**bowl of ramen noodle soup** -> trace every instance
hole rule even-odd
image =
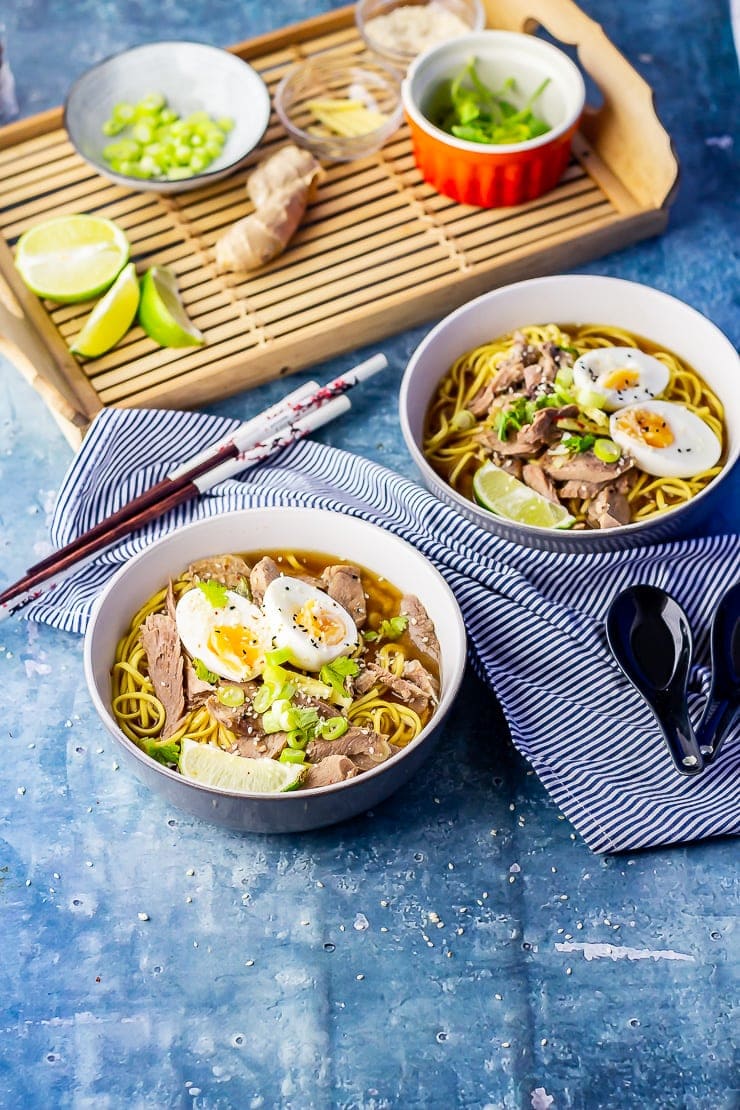
[[[602,550],[662,539],[694,527],[707,513],[740,454],[740,371],[737,352],[721,331],[699,312],[671,296],[637,283],[608,277],[571,275],[531,279],[487,293],[446,316],[423,340],[407,365],[400,392],[400,416],[405,441],[428,489],[467,518],[508,540],[552,550]]]
[[[85,672],[94,707],[140,778],[171,802],[206,820],[236,829],[264,832],[297,832],[330,824],[364,812],[404,784],[426,757],[458,689],[465,665],[465,632],[459,608],[445,580],[417,550],[379,527],[333,511],[276,508],[238,511],[189,524],[154,544],[117,573],[95,605],[85,640]]]

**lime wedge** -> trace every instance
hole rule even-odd
[[[146,334],[163,347],[182,347],[202,344],[204,340],[203,334],[190,320],[182,304],[174,274],[168,268],[155,266],[148,270],[142,281],[139,321]]]
[[[32,227],[21,236],[17,245],[15,262],[23,280],[37,296],[63,303],[78,302],[94,298],[106,290],[112,283],[129,258],[129,243],[123,231],[111,221],[102,217],[82,215],[70,215],[49,220]]]
[[[75,354],[90,358],[98,357],[118,343],[130,327],[136,314],[140,299],[139,286],[134,263],[129,263],[123,269],[110,289],[95,306],[70,350]]]
[[[290,791],[298,787],[306,772],[306,766],[299,764],[282,763],[269,758],[248,758],[233,754],[207,744],[202,744],[192,740],[184,740],[178,769],[183,776],[207,786],[214,787],[234,792],[265,793],[274,793]]]
[[[518,523],[541,527],[563,529],[570,528],[576,519],[562,506],[552,502],[491,462],[487,462],[477,470],[473,479],[473,493],[478,504],[497,515]]]

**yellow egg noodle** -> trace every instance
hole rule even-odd
[[[491,425],[477,419],[468,410],[468,405],[495,373],[509,353],[514,341],[513,332],[470,350],[456,361],[442,380],[427,413],[423,449],[430,464],[458,492],[472,500],[472,475],[490,456],[476,438],[476,432]],[[717,436],[724,447],[723,408],[720,401],[695,371],[674,355],[620,328],[598,325],[567,326],[567,331],[554,324],[528,326],[518,329],[530,344],[553,343],[557,346],[575,349],[579,356],[592,349],[619,346],[645,350],[668,367],[671,376],[664,392],[665,398],[684,405],[702,419]],[[697,495],[722,469],[721,463],[690,478],[656,478],[641,471],[627,494],[634,522],[669,510]],[[589,500],[572,499],[566,505],[577,522],[585,522]]]
[[[146,652],[142,644],[141,628],[148,615],[168,612],[168,586],[160,590],[136,612],[127,631],[118,644],[112,669],[112,710],[119,727],[134,743],[159,737],[165,722],[165,706],[156,696],[148,671]],[[408,705],[390,700],[383,694],[388,691],[381,683],[377,683],[363,695],[354,699],[346,714],[351,724],[372,729],[392,745],[403,748],[417,736],[426,722]],[[173,743],[189,740],[215,745],[229,752],[236,744],[236,736],[203,705],[188,712],[168,740]],[[377,662],[396,676],[402,676],[404,664],[410,657],[402,643],[394,642],[379,646],[375,656]],[[372,587],[375,610],[383,617],[393,611],[394,601],[381,590]],[[313,570],[293,554],[287,553],[281,558],[293,574],[310,576]],[[175,602],[194,585],[192,577],[187,573],[172,582],[172,592]]]

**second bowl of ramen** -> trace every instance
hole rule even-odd
[[[405,440],[426,485],[444,501],[491,532],[519,543],[554,550],[600,550],[662,539],[690,528],[705,511],[740,455],[740,398],[738,354],[723,333],[699,312],[665,293],[636,283],[608,277],[569,275],[532,279],[487,293],[450,314],[429,333],[414,353],[405,372],[400,393],[400,417]]]
[[[139,777],[171,802],[209,821],[238,829],[263,832],[299,832],[349,818],[381,801],[406,782],[426,756],[459,687],[465,664],[465,633],[459,608],[445,580],[417,550],[383,529],[337,512],[273,508],[237,511],[187,525],[154,544],[120,570],[96,603],[85,639],[85,676],[97,711]]]

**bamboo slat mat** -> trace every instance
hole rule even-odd
[[[287,139],[274,114],[263,141],[243,172],[196,191],[166,196],[120,188],[98,175],[73,150],[56,111],[0,130],[0,326],[16,362],[46,398],[73,443],[101,405],[194,408],[443,314],[472,296],[515,279],[567,268],[664,229],[676,162],[671,163],[669,141],[652,114],[644,142],[663,136],[663,181],[640,187],[639,177],[629,169],[639,152],[634,138],[627,147],[600,130],[597,116],[586,121],[575,142],[573,159],[558,188],[523,207],[484,210],[459,205],[423,183],[414,163],[407,128],[404,125],[378,154],[350,163],[331,166],[300,228],[284,254],[257,273],[217,275],[214,266],[214,242],[249,210],[244,186],[250,167],[279,147]],[[23,286],[12,263],[12,245],[28,227],[53,215],[90,211],[114,219],[126,232],[140,274],[151,265],[169,265],[175,273],[189,316],[207,337],[204,348],[172,350],[157,347],[137,326],[103,358],[79,364],[66,350],[90,310],[90,305],[41,305]],[[233,49],[258,69],[271,92],[296,59],[331,50],[359,56],[365,48],[354,27],[351,7],[241,45]],[[526,11],[557,8],[566,41],[587,41],[597,56],[604,54],[597,28],[569,0],[531,0]],[[488,4],[489,25],[518,27],[517,3],[508,0],[505,17],[494,2]],[[636,84],[634,113],[644,115],[645,91]],[[624,161],[622,168],[610,158],[609,141]],[[612,69],[627,65],[613,49]],[[572,19],[580,39],[567,39]]]

